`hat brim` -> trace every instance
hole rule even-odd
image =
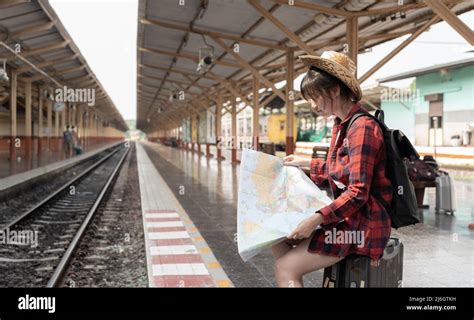
[[[362,91],[359,84],[357,79],[344,67],[338,63],[334,61],[316,56],[309,55],[305,55],[299,57],[303,64],[309,68],[313,67],[324,71],[332,75],[342,81],[353,93],[354,97],[357,101],[361,100],[362,96]]]

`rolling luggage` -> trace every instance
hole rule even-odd
[[[456,209],[454,187],[452,180],[448,173],[443,171],[439,171],[440,175],[436,179],[436,200],[435,211],[437,212],[441,210],[445,212],[449,212],[453,213]]]
[[[79,146],[75,146],[74,149],[76,155],[78,155],[82,154],[83,151],[81,147]]]
[[[324,270],[323,285],[324,288],[331,288],[335,287],[348,288],[379,287],[402,287],[403,263],[403,244],[396,238],[390,238],[384,251],[383,257],[374,264],[368,256],[352,255],[347,257],[338,263]]]

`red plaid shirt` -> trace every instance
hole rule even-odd
[[[311,179],[316,183],[322,183],[325,179],[329,181],[335,200],[330,204],[318,211],[323,215],[322,229],[316,231],[309,246],[309,251],[334,256],[340,256],[344,257],[350,254],[366,255],[376,260],[381,257],[391,232],[391,223],[390,218],[382,203],[390,204],[392,197],[392,189],[390,181],[386,178],[385,169],[386,154],[382,130],[373,119],[363,116],[354,121],[346,134],[346,131],[351,118],[355,113],[368,112],[358,104],[354,104],[346,118],[342,121],[337,117],[333,128],[331,142],[326,161],[319,159],[312,159],[310,169]]]

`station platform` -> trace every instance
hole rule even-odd
[[[4,145],[0,150],[0,179],[3,178],[25,172],[59,162],[68,159],[65,155],[62,145],[62,142],[58,140],[51,143],[51,147],[47,148],[48,143],[43,143],[43,149],[36,143],[31,144],[30,148],[19,148],[15,155],[15,159],[10,159],[10,153],[4,139],[0,139],[0,145]],[[100,142],[98,138],[97,141],[84,148],[84,154],[90,151],[91,152],[121,140],[122,139],[103,139]]]
[[[276,284],[273,273],[273,258],[270,252],[260,254],[246,263],[242,261],[237,251],[236,236],[236,220],[239,172],[239,165],[232,165],[229,160],[219,161],[177,148],[168,147],[158,143],[140,142],[138,148],[141,193],[145,227],[152,228],[159,225],[147,224],[149,218],[162,220],[168,217],[184,222],[180,230],[186,229],[192,239],[198,231],[232,284],[237,287],[274,287]],[[401,239],[405,246],[403,280],[403,287],[474,287],[474,231],[468,229],[468,224],[474,222],[474,207],[471,199],[474,186],[474,172],[450,170],[450,175],[454,178],[458,208],[454,215],[434,212],[435,189],[428,189],[425,196],[425,203],[429,205],[429,209],[423,209],[423,223],[391,231],[392,235]],[[322,271],[316,271],[304,277],[306,287],[322,287]],[[147,251],[161,254],[169,249],[152,248],[157,245],[150,242],[156,234],[149,230],[148,247]],[[167,268],[153,267],[154,275],[161,277],[166,273]],[[154,283],[158,285],[163,284],[163,279],[159,278]]]
[[[121,143],[122,142],[116,142],[114,143],[102,144],[93,146],[90,151],[85,152],[80,155],[61,160],[61,157],[56,157],[53,155],[45,154],[41,161],[37,162],[35,167],[28,170],[26,168],[19,173],[11,175],[0,176],[0,199],[6,197],[12,189],[19,187],[23,184],[27,183],[39,178],[44,179],[50,174],[64,170],[100,153],[103,151]]]
[[[173,193],[154,166],[141,144],[137,144],[137,158],[142,209],[145,238],[148,274],[150,287],[229,287],[233,286],[204,239],[187,214]]]

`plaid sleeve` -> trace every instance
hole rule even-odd
[[[381,130],[374,120],[367,117],[359,117],[349,129],[346,137],[349,144],[349,166],[350,170],[348,186],[346,190],[328,206],[322,208],[320,211],[323,216],[323,224],[337,222],[350,217],[355,212],[365,204],[369,196],[370,187],[373,175],[374,166],[379,152],[383,145],[383,136]]]
[[[310,164],[310,176],[311,180],[317,184],[321,184],[323,181],[327,180],[326,163],[326,161],[322,159],[312,158]]]

